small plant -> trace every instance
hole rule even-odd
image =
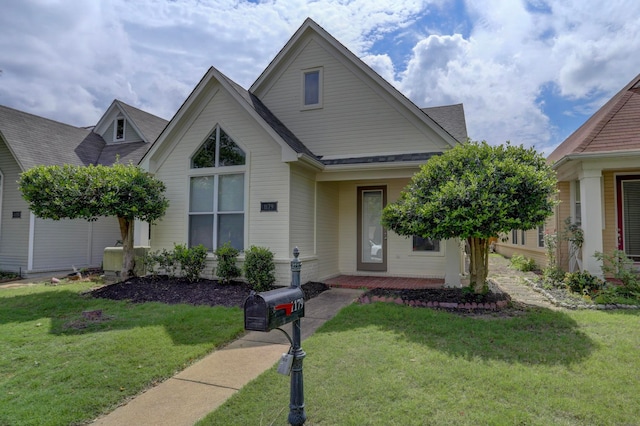
[[[574,245],[578,248],[582,247],[584,243],[584,232],[578,224],[572,222],[571,217],[567,217],[564,221],[564,228],[563,239],[564,239]]]
[[[175,259],[180,265],[180,269],[183,276],[188,280],[192,282],[194,281],[198,281],[206,265],[207,249],[204,245],[200,244],[200,245],[188,248],[184,245],[175,245],[173,254]]]
[[[568,290],[585,296],[589,296],[593,293],[602,289],[604,284],[602,280],[586,271],[579,272],[566,273],[563,281]]]
[[[252,246],[245,252],[245,261],[244,265],[245,277],[254,290],[259,291],[264,291],[269,289],[275,282],[275,270],[274,255],[268,248]]]
[[[548,267],[543,270],[543,279],[546,284],[551,287],[558,287],[562,283],[564,279],[566,274],[563,270],[556,266],[554,267]]]
[[[516,254],[511,257],[510,261],[511,267],[517,270],[524,272],[532,271],[536,269],[536,265],[534,260],[527,258],[522,255]]]
[[[221,277],[223,283],[228,284],[231,280],[240,276],[241,274],[241,270],[236,264],[239,251],[231,246],[230,242],[226,242],[224,245],[216,249],[214,253],[216,255],[218,263],[215,273],[220,279]]]
[[[0,281],[2,281],[16,279],[20,278],[20,275],[16,273],[13,272],[3,271],[0,270]]]
[[[185,245],[175,244],[172,251],[164,249],[151,253],[147,253],[140,258],[148,274],[157,277],[162,271],[171,278],[175,278],[179,273],[190,281],[195,281],[199,280],[206,265],[207,248],[202,245],[188,248]]]
[[[606,303],[622,303],[620,300],[627,300],[624,303],[629,303],[629,300],[636,302],[631,304],[640,304],[640,278],[632,260],[627,257],[625,252],[615,249],[611,255],[605,255],[600,252],[595,252],[594,257],[602,262],[602,273],[611,275],[622,283],[622,286],[610,285],[602,295]]]

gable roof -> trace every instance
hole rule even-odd
[[[127,120],[144,142],[149,143],[154,142],[168,123],[168,121],[127,104],[117,99],[115,99],[107,109],[93,129],[97,133],[103,134],[106,129],[120,113],[127,119]]]
[[[106,144],[103,138],[94,131],[96,127],[86,128],[73,126],[0,105],[0,136],[6,143],[23,171],[38,165],[59,165],[68,164],[82,166],[93,164],[112,165],[117,159],[122,163],[132,162],[136,165],[152,144],[141,142]],[[122,108],[131,122],[135,124],[144,138],[153,141],[166,125],[167,121],[116,100],[110,108],[115,105],[118,109]],[[103,120],[107,113],[100,119]]]
[[[100,136],[88,129],[76,127],[14,109],[4,106],[0,106],[0,135],[6,143],[23,171],[38,165],[60,165],[64,164],[81,165],[88,165],[97,162],[105,142]]]
[[[385,92],[403,106],[421,122],[430,128],[451,146],[455,146],[459,141],[431,117],[425,113],[416,105],[390,83],[354,54],[323,28],[310,18],[307,18],[249,89],[249,92],[259,94],[268,85],[271,76],[277,74],[279,68],[285,66],[290,56],[295,55],[300,46],[301,40],[305,38],[307,34],[316,34],[331,46],[350,64],[363,73]]]
[[[207,87],[213,82],[218,82],[222,88],[236,100],[240,106],[250,114],[262,128],[266,130],[283,149],[282,156],[283,160],[291,161],[300,159],[318,168],[323,167],[315,155],[255,96],[226,76],[214,67],[210,68],[183,103],[149,150],[140,160],[139,164],[150,160],[164,142],[168,138],[170,133],[177,129],[179,122],[189,116],[191,108],[197,105]],[[173,143],[177,143],[176,138]]]
[[[267,108],[259,98],[233,81],[222,73],[219,73],[221,77],[225,79],[229,84],[243,99],[245,99],[258,114],[282,139],[289,147],[299,154],[303,154],[315,159],[317,158],[293,133]]]
[[[468,138],[465,118],[463,104],[458,104],[424,108],[420,109],[432,119],[459,142],[465,142]]]
[[[138,132],[145,142],[150,143],[154,142],[168,123],[168,121],[164,119],[132,106],[118,100],[115,100],[129,119],[139,132]]]
[[[619,92],[615,95],[597,111],[581,126],[555,149],[547,158],[548,162],[555,163],[568,156],[585,154],[594,155],[615,152],[635,151],[640,150],[640,75],[638,75]]]

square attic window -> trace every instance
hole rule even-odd
[[[322,107],[322,69],[318,68],[316,69],[303,71],[303,92],[302,96],[303,100],[303,107],[310,108],[317,108]]]

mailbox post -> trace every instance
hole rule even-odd
[[[293,322],[292,326],[293,330],[293,354],[294,358],[291,373],[290,408],[288,419],[290,424],[296,426],[302,425],[306,422],[306,417],[304,399],[303,374],[303,360],[306,354],[301,347],[301,335],[300,318],[296,318]],[[298,258],[299,254],[299,250],[296,246],[293,251],[294,258],[291,262],[292,280],[291,287],[296,288],[301,288],[300,279],[301,263]]]
[[[291,261],[292,281],[289,287],[277,289],[260,293],[251,292],[244,303],[245,330],[268,332],[274,329],[278,329],[287,335],[291,344],[289,354],[282,355],[287,361],[284,374],[290,374],[291,378],[289,423],[294,426],[302,426],[306,420],[306,414],[304,408],[303,371],[303,360],[306,354],[300,346],[301,338],[300,320],[304,315],[304,293],[301,288],[300,279],[301,262],[298,258],[299,250],[295,247],[293,253],[295,258]],[[279,326],[292,322],[293,339]]]

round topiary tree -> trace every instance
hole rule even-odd
[[[533,149],[509,144],[492,146],[485,142],[469,141],[430,159],[413,177],[396,202],[387,205],[383,211],[382,224],[398,234],[406,236],[418,235],[425,238],[446,239],[455,238],[466,239],[470,248],[470,286],[478,293],[486,291],[486,280],[488,273],[489,238],[514,229],[532,229],[541,224],[552,214],[555,203],[556,185],[555,173],[542,156]]]
[[[121,275],[123,279],[134,275],[135,260],[133,242],[135,219],[152,223],[163,216],[170,202],[164,197],[165,184],[135,165],[125,165],[117,163],[112,166],[95,165],[83,166],[66,165],[62,166],[36,166],[22,173],[18,183],[24,199],[28,202],[30,210],[39,218],[58,220],[65,218],[72,219],[82,218],[92,221],[101,216],[117,216],[123,244],[123,264]]]

